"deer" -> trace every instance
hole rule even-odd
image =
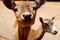
[[[26,2],[26,0],[23,4],[23,1],[21,4],[17,5],[14,0],[2,0],[4,4],[6,7],[14,12],[17,20],[15,22],[14,26],[15,36],[15,40],[28,40],[28,36],[30,32],[31,28],[31,27],[34,23],[36,15],[37,8],[38,10],[44,3],[45,5],[45,0],[38,0],[34,1],[34,3],[33,4],[29,3],[29,1]],[[33,6],[34,5],[36,6]]]
[[[54,24],[54,21],[52,21],[56,18],[54,17],[53,16],[51,20],[50,18],[48,19],[44,19],[41,17],[39,17],[39,20],[41,24],[40,25],[35,27],[34,24],[31,28],[31,30],[29,34],[28,40],[42,40],[43,37],[46,32],[50,33],[51,34],[56,35],[58,33],[56,28]],[[35,23],[35,25],[36,25],[36,24]]]

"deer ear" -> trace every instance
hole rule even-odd
[[[54,20],[55,19],[55,15],[54,18],[53,16],[51,20]]]
[[[36,7],[38,10],[38,8],[42,6],[40,5],[42,5],[47,1],[45,0],[36,0]]]
[[[43,24],[44,22],[43,23],[43,18],[41,17],[39,17],[40,22]]]
[[[14,1],[15,0],[2,0],[5,6],[10,9],[14,10],[14,9],[16,5]]]

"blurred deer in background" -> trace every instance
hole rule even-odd
[[[13,10],[17,19],[15,23],[14,28],[16,36],[15,37],[16,39],[14,40],[28,40],[28,37],[31,27],[34,23],[36,15],[36,12],[39,7],[41,7],[41,4],[42,6],[45,2],[45,0],[36,0],[33,4],[28,1],[26,2],[22,2],[20,5],[16,5],[14,1],[15,0],[2,0],[5,6],[9,9]],[[33,6],[34,5],[36,6]]]
[[[58,34],[57,33],[56,27],[54,26],[54,22],[53,21],[55,17],[54,17],[51,19],[43,19],[41,16],[39,19],[41,23],[40,25],[35,27],[34,24],[31,28],[31,30],[29,34],[28,40],[41,40],[46,32],[50,33],[54,35]]]

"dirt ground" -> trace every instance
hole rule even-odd
[[[60,2],[46,2],[42,7],[38,9],[37,14],[36,20],[37,19],[39,18],[38,17],[48,18],[52,18],[54,15],[56,17],[54,21],[55,22],[55,26],[56,26],[58,32],[57,35],[53,35],[49,33],[46,33],[43,38],[42,40],[60,40]],[[14,22],[16,19],[13,11],[8,9],[8,7],[7,9],[1,1],[0,4],[0,35],[4,36],[5,37],[11,39],[9,40],[14,40],[14,30],[13,25],[14,27]],[[39,20],[37,20],[37,21],[38,21]]]

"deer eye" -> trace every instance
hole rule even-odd
[[[37,8],[35,7],[33,7],[33,10],[37,10]]]
[[[53,25],[55,23],[53,22],[50,24]]]
[[[48,23],[45,23],[46,26],[49,26]]]
[[[14,10],[14,12],[18,11],[16,7]]]

